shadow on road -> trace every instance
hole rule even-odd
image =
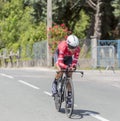
[[[71,119],[81,119],[85,117],[90,116],[90,114],[99,115],[101,113],[89,110],[85,110],[81,109],[82,110],[76,109],[74,109],[73,114],[72,113]],[[60,112],[65,114],[65,110],[62,108]]]
[[[81,119],[85,117],[90,116],[90,114],[99,115],[99,113],[94,111],[88,110],[81,110],[83,109],[79,110],[77,109],[78,110],[74,110],[71,118],[74,119]]]

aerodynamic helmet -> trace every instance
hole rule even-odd
[[[67,43],[69,48],[72,49],[76,48],[79,44],[79,39],[74,35],[69,35],[67,38]]]

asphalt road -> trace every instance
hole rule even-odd
[[[72,117],[72,119],[67,118],[64,111],[64,105],[62,106],[62,110],[63,111],[59,112],[56,111],[53,99],[51,96],[51,85],[54,78],[55,72],[55,70],[34,68],[25,69],[0,69],[0,121],[57,121],[69,121],[74,120],[74,121],[78,120],[83,121],[120,121],[120,71],[115,71],[115,73],[111,71],[101,71],[103,72],[91,70],[92,71],[84,71],[84,77],[82,78],[81,79],[80,74],[74,74],[73,78],[75,93],[75,108]]]

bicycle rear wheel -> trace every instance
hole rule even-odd
[[[54,99],[55,101],[55,106],[57,111],[60,112],[62,101],[62,92],[61,87],[62,85],[61,80],[59,80],[57,86],[58,93],[56,94]]]
[[[55,106],[57,111],[59,112],[61,107],[61,102],[60,98],[58,94],[56,94],[54,99],[55,101]]]
[[[69,82],[69,84],[71,87],[71,105],[72,106],[68,107],[68,101],[67,103],[68,99],[68,92],[67,85],[66,83],[64,96],[65,98],[64,97],[65,100],[65,111],[66,115],[70,118],[73,112],[74,106],[74,89],[72,79],[70,78],[68,82]]]

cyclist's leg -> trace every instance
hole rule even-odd
[[[68,82],[67,85],[66,89],[67,87],[67,92],[68,92],[67,96],[68,98],[68,102],[67,100],[68,106],[70,104],[71,106],[71,94],[72,96],[71,85],[69,84],[69,80]],[[68,58],[64,60],[64,63],[67,65],[71,65],[72,63],[72,57],[68,57]],[[69,78],[72,78],[72,72],[68,72],[67,75]]]
[[[70,83],[69,82],[68,80],[67,86],[68,94],[67,95],[67,99],[68,107],[71,107],[72,101],[71,102],[72,92],[72,88]],[[72,79],[72,72],[69,72],[69,79]]]
[[[57,81],[62,77],[63,73],[61,72],[58,72],[55,76],[55,78],[52,84],[52,94],[54,97],[56,93],[57,95]],[[62,69],[58,66],[56,66],[58,70],[59,71]]]
[[[57,92],[57,78],[58,80],[57,76],[55,76],[54,81],[52,83],[52,94],[54,97]],[[56,66],[56,63],[58,59],[58,49],[57,49],[54,54],[54,63]]]
[[[64,59],[64,63],[69,66],[70,65],[72,64],[72,59],[73,61],[72,56],[69,57],[65,58]],[[69,83],[67,85],[68,92],[71,92],[71,87]],[[68,72],[67,75],[68,77],[72,78],[72,72]]]
[[[67,85],[68,91],[71,91],[71,84],[70,86],[69,81]],[[67,76],[70,78],[72,78],[72,72],[68,72]]]

